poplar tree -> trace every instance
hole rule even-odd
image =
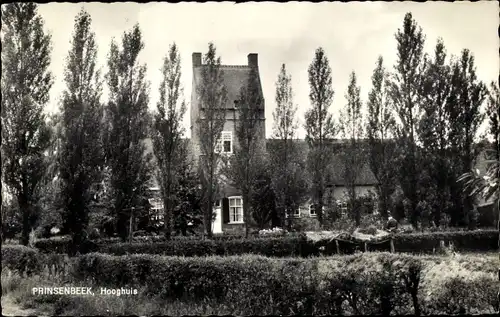
[[[353,215],[357,226],[359,226],[361,220],[360,207],[357,202],[356,187],[357,180],[363,166],[363,151],[361,141],[363,134],[363,120],[361,111],[362,103],[360,96],[360,88],[357,84],[356,74],[352,71],[346,94],[347,103],[341,112],[339,124],[340,131],[343,138],[347,142],[342,147],[342,160],[343,174],[347,189],[347,193],[349,198],[352,215]]]
[[[235,133],[237,141],[233,156],[230,161],[231,178],[236,188],[240,190],[242,195],[245,227],[245,236],[248,237],[253,206],[251,206],[253,185],[257,178],[259,171],[259,165],[263,164],[264,160],[264,145],[265,135],[263,135],[264,113],[264,101],[261,90],[261,84],[258,75],[258,69],[255,67],[251,67],[246,84],[241,88],[239,97],[237,103],[237,120],[235,120]]]
[[[383,64],[383,58],[380,56],[377,61],[372,77],[372,88],[368,96],[367,109],[368,107],[367,129],[367,133],[369,145],[369,161],[371,169],[378,182],[377,189],[379,204],[379,209],[383,217],[387,218],[392,205],[391,196],[395,189],[395,176],[394,161],[396,153],[393,139],[394,135],[395,121],[388,94],[388,85],[389,75]]]
[[[455,207],[451,214],[452,225],[473,225],[473,219],[470,218],[473,207],[472,197],[463,195],[463,189],[460,184],[456,181],[459,176],[470,171],[473,167],[474,162],[478,153],[475,146],[475,141],[479,126],[483,123],[484,116],[481,112],[481,107],[487,96],[487,92],[485,84],[477,78],[474,57],[468,49],[464,49],[459,58],[452,63],[451,88],[450,96],[447,103],[447,111],[450,118],[450,136],[449,141],[451,153],[455,159],[453,168],[455,185],[452,191]]]
[[[276,201],[277,216],[272,226],[284,225],[286,216],[288,215],[288,227],[291,227],[293,220],[293,210],[297,209],[306,196],[307,184],[305,180],[304,164],[298,151],[296,139],[298,124],[296,115],[297,107],[293,98],[292,76],[287,72],[285,63],[283,64],[275,84],[276,88],[275,99],[276,107],[273,113],[273,126],[272,143],[270,143],[269,150],[271,177],[271,185]]]
[[[425,40],[422,30],[413,18],[411,13],[407,13],[404,18],[403,28],[398,30],[395,36],[397,43],[397,59],[392,76],[390,87],[390,92],[391,102],[397,115],[398,122],[397,131],[399,154],[399,182],[406,198],[409,202],[410,223],[417,228],[420,217],[419,209],[417,207],[419,200],[419,155],[417,145],[417,130],[421,109],[419,104],[421,100],[421,88],[424,70],[423,67],[425,65],[423,51]]]
[[[325,193],[325,176],[328,166],[328,160],[331,149],[330,141],[335,136],[336,132],[334,122],[332,115],[328,110],[333,100],[334,92],[332,82],[331,68],[323,48],[318,48],[315,53],[315,57],[309,67],[308,71],[310,91],[309,97],[311,102],[311,108],[306,112],[305,117],[306,140],[309,146],[308,165],[312,179],[312,194],[318,220],[321,226],[323,223],[323,208],[324,204],[323,197]]]
[[[441,213],[447,210],[450,199],[449,184],[454,181],[451,177],[449,165],[449,156],[448,152],[450,119],[446,107],[451,91],[451,70],[449,66],[446,62],[446,51],[442,39],[438,39],[435,49],[433,60],[428,60],[422,86],[422,114],[417,131],[422,144],[423,151],[424,169],[430,178],[430,184],[423,185],[431,193],[425,198],[432,206],[433,213],[432,217],[436,226],[439,226],[441,221]]]
[[[95,42],[95,34],[91,30],[91,16],[82,9],[75,18],[75,23],[71,46],[66,62],[64,77],[66,88],[63,93],[61,111],[61,133],[60,137],[61,147],[58,158],[61,181],[61,192],[63,203],[63,230],[69,233],[73,236],[72,254],[77,252],[86,236],[86,231],[89,219],[89,206],[92,200],[96,199],[92,190],[100,181],[101,172],[104,156],[101,140],[101,124],[103,107],[100,100],[102,92],[101,76],[96,67],[97,46]]]
[[[208,51],[204,56],[200,84],[197,88],[200,102],[200,117],[196,123],[198,133],[200,141],[200,177],[202,181],[203,193],[203,220],[206,233],[208,237],[212,237],[212,229],[213,207],[218,189],[218,179],[221,174],[221,154],[215,152],[223,130],[226,119],[226,114],[227,90],[224,83],[224,75],[221,65],[221,58],[216,56],[216,46],[210,42]]]
[[[138,56],[144,46],[141,30],[137,24],[133,29],[123,34],[121,47],[113,40],[111,44],[108,60],[108,71],[106,78],[109,90],[109,99],[105,109],[105,118],[107,123],[106,140],[106,162],[110,168],[110,188],[117,232],[123,241],[129,234],[129,221],[133,218],[135,210],[141,208],[146,198],[151,179],[151,153],[147,153],[144,141],[148,134],[149,115],[148,111],[149,93],[149,84],[146,79],[146,65],[139,65]]]
[[[154,116],[153,143],[153,147],[158,166],[158,177],[164,204],[164,233],[167,240],[171,238],[174,223],[173,220],[175,195],[179,178],[177,166],[186,159],[181,148],[183,146],[181,138],[184,132],[182,125],[182,120],[186,110],[186,103],[181,97],[182,89],[180,84],[181,70],[180,64],[181,58],[175,43],[170,46],[168,54],[164,59],[164,63],[162,69],[162,81],[159,89],[160,99],[157,105],[157,112]]]
[[[40,186],[46,167],[44,153],[50,143],[51,137],[50,129],[47,125],[43,109],[49,101],[49,91],[53,83],[53,76],[49,70],[51,49],[51,36],[44,31],[44,23],[38,12],[38,6],[34,3],[10,3],[2,6],[2,78],[1,85],[2,99],[1,103],[2,171],[2,178],[17,201],[22,219],[22,245],[28,245],[30,232],[35,222],[37,213]]]

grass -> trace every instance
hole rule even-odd
[[[118,296],[107,295],[83,296],[52,295],[40,296],[31,294],[31,288],[36,287],[65,286],[92,286],[81,283],[73,283],[63,276],[56,278],[49,278],[45,272],[40,275],[29,277],[22,277],[3,268],[2,273],[2,294],[9,297],[23,309],[35,309],[37,314],[56,315],[88,316],[95,315],[137,315],[141,316],[162,315],[243,315],[248,313],[247,308],[243,307],[236,307],[230,303],[216,303],[207,301],[191,302],[177,300],[173,301],[162,299],[156,296],[146,295],[142,288],[138,288],[138,295]],[[498,285],[489,283],[496,283],[496,274],[498,267],[498,252],[489,253],[464,253],[456,257],[432,255],[417,256],[424,262],[424,267],[419,297],[424,305],[432,298],[437,296],[447,303],[454,300],[459,300],[463,297],[468,297],[467,307],[474,307],[470,313],[494,313],[494,307],[493,298],[498,290]],[[476,302],[473,295],[469,295],[470,290],[465,288],[464,280],[475,281],[479,284],[478,288],[486,285],[489,291],[484,292],[490,299],[491,305],[487,306],[486,301]],[[343,260],[344,256],[338,255],[334,256],[314,258],[307,261],[318,261],[318,268],[324,274],[328,274],[336,264]],[[362,260],[359,264],[367,263],[376,258],[378,253],[372,252],[362,254]],[[444,311],[438,311],[439,307],[431,307],[423,312],[428,314],[438,312],[442,313],[455,314],[456,310]],[[273,306],[269,303],[265,303],[260,314],[273,314]],[[451,293],[443,293],[445,289],[452,289]],[[455,287],[450,287],[448,283],[454,283]],[[465,304],[457,302],[457,307]],[[256,256],[247,255],[241,258]]]

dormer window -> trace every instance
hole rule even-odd
[[[234,109],[237,109],[238,107],[239,100],[238,102],[238,100],[234,100]]]

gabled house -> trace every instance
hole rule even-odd
[[[255,70],[259,78],[258,54],[252,53],[247,56],[247,65],[221,65],[228,98],[225,105],[226,121],[219,142],[217,152],[228,156],[234,154],[238,147],[235,129],[238,122],[238,102],[241,88],[247,83],[251,70]],[[212,228],[214,233],[244,231],[243,210],[243,200],[239,190],[223,179],[219,192],[219,196],[214,203],[215,212],[216,216]],[[191,154],[196,163],[201,154],[200,145],[200,132],[197,125],[198,120],[203,120],[203,109],[198,92],[201,82],[203,67],[201,53],[192,53],[193,73],[190,118],[191,139],[187,140]],[[327,186],[333,191],[335,200],[342,204],[346,187],[341,172],[341,161],[333,154],[331,160],[332,171],[329,178],[330,182]],[[358,180],[357,191],[359,195],[375,191],[376,180],[367,163],[363,167]],[[265,103],[263,97],[263,101],[259,108],[261,112],[261,122],[257,141],[263,150],[269,149],[276,140],[265,139]],[[163,209],[162,202],[158,199],[159,186],[154,184],[151,187],[152,197],[150,201],[159,215],[154,219],[162,219]],[[293,213],[292,217],[301,217],[316,218],[315,211],[309,200]],[[309,149],[306,140],[296,140],[300,152],[306,158]],[[332,146],[340,146],[345,143],[345,140],[331,140]],[[260,91],[262,95],[262,88],[260,84]],[[153,149],[149,141],[149,148]]]
[[[227,101],[225,105],[224,104],[226,121],[216,151],[223,155],[232,155],[238,147],[235,131],[239,120],[238,115],[238,102],[240,98],[240,91],[248,82],[249,77],[252,70],[255,70],[259,84],[259,90],[262,97],[262,105],[257,105],[261,113],[261,121],[259,125],[257,141],[259,148],[265,149],[265,106],[260,79],[258,63],[258,54],[250,53],[247,57],[247,65],[221,65],[220,67],[223,73],[224,83],[227,93]],[[243,215],[243,203],[241,193],[227,182],[222,181],[218,199],[215,202],[215,210],[216,216],[213,228],[214,233],[243,230],[244,226]],[[202,64],[202,53],[192,53],[193,74],[190,119],[191,125],[191,148],[195,161],[199,158],[201,154],[200,144],[201,140],[197,122],[204,119],[204,108],[199,95],[199,88],[202,83],[202,74],[203,70],[206,65]]]

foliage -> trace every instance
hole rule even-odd
[[[392,76],[389,87],[391,102],[398,116],[398,120],[396,130],[399,143],[399,181],[404,193],[410,204],[410,212],[409,216],[413,225],[416,226],[420,216],[417,209],[419,181],[418,177],[419,169],[419,162],[417,150],[417,137],[416,132],[419,116],[420,116],[421,86],[423,78],[423,50],[425,39],[421,29],[413,18],[411,13],[407,13],[404,18],[403,29],[399,29],[395,36],[397,43],[398,58]]]
[[[102,89],[100,74],[96,69],[97,47],[95,41],[95,34],[91,30],[91,16],[82,9],[75,18],[75,27],[69,53],[66,62],[65,77],[66,89],[62,96],[60,147],[58,162],[63,209],[63,232],[71,232],[74,245],[71,252],[76,254],[86,236],[85,232],[88,226],[90,203],[97,198],[93,190],[96,184],[100,183],[101,172],[104,156],[101,134],[102,106],[100,100]]]
[[[146,197],[151,174],[151,153],[146,153],[144,141],[148,134],[149,118],[148,114],[149,90],[146,78],[146,66],[139,65],[138,56],[144,46],[141,31],[138,25],[135,25],[131,31],[125,32],[122,38],[122,45],[120,49],[114,40],[112,41],[108,61],[108,72],[106,76],[109,89],[109,99],[105,109],[105,115],[108,126],[106,132],[106,160],[111,170],[111,178],[110,182],[113,199],[113,208],[118,234],[125,241],[129,230],[128,226],[132,211],[132,207],[140,206]]]
[[[397,252],[426,253],[431,253],[439,249],[439,244],[442,239],[446,245],[451,242],[457,250],[466,251],[480,251],[493,250],[497,248],[498,238],[498,231],[494,230],[477,230],[475,231],[431,232],[427,233],[397,234],[394,238],[394,244]]]
[[[441,222],[442,214],[447,213],[451,205],[451,194],[449,184],[454,182],[452,171],[450,167],[448,147],[450,119],[447,105],[451,91],[451,68],[446,63],[446,50],[442,39],[438,39],[435,49],[433,60],[425,60],[426,66],[421,90],[422,96],[422,108],[423,112],[417,129],[417,133],[422,143],[423,151],[423,171],[425,176],[421,188],[422,194],[418,203],[417,208],[423,219],[433,222],[438,227]],[[421,209],[423,202],[427,204],[427,208]],[[426,211],[426,215],[420,213]]]
[[[276,217],[276,194],[273,188],[271,165],[268,160],[264,160],[259,166],[258,172],[252,186],[251,204],[252,208],[252,216],[258,227],[258,228],[262,229]]]
[[[332,80],[331,69],[328,58],[322,48],[318,48],[315,53],[315,57],[310,65],[308,70],[310,90],[309,98],[313,107],[305,113],[305,118],[306,140],[309,146],[308,167],[312,177],[312,193],[313,201],[316,207],[316,213],[321,226],[323,222],[323,198],[325,190],[325,173],[327,168],[329,156],[329,148],[326,144],[327,140],[332,139],[336,132],[332,114],[327,111],[333,101],[334,91],[332,85]]]
[[[489,121],[489,132],[492,136],[494,141],[495,146],[496,160],[500,162],[500,91],[498,82],[491,82],[489,91],[488,96],[488,105],[486,111]]]
[[[322,260],[276,259],[254,256],[187,258],[177,257],[162,257],[147,255],[132,255],[120,257],[98,254],[91,254],[80,257],[75,272],[76,280],[88,280],[107,287],[144,286],[144,293],[173,301],[199,302],[206,298],[213,302],[231,303],[235,309],[246,314],[307,314],[311,315],[326,314],[367,314],[376,312],[380,314],[417,314],[432,312],[439,313],[453,308],[454,302],[445,302],[445,294],[453,290],[452,286],[460,275],[454,270],[444,276],[437,284],[432,277],[432,271],[441,270],[451,264],[447,261],[440,266],[419,257],[379,253],[377,254],[334,257]],[[478,310],[485,312],[492,309],[478,306],[492,302],[496,287],[493,283],[480,284],[482,272],[462,282],[461,288],[470,290],[475,297],[463,292],[460,301],[472,304],[470,312]]]
[[[21,275],[25,273],[28,275],[36,274],[36,273],[40,272],[42,263],[40,261],[40,256],[37,250],[21,245],[2,245],[1,249],[2,259],[2,266],[16,272]]]
[[[180,144],[180,148],[184,152],[181,156],[185,158],[184,161],[180,162],[177,167],[178,171],[176,172],[179,177],[178,186],[175,193],[176,201],[175,200],[176,206],[174,209],[174,229],[177,233],[181,232],[183,236],[187,236],[187,231],[190,226],[193,230],[203,224],[202,199],[201,183],[197,171],[192,168],[194,164],[191,158],[187,155],[188,143]]]
[[[392,111],[388,94],[388,87],[389,75],[383,64],[383,58],[380,56],[377,61],[376,67],[372,76],[372,88],[369,94],[367,105],[368,109],[367,128],[367,134],[369,142],[369,161],[371,169],[378,182],[377,189],[379,200],[379,209],[383,217],[388,217],[389,213],[392,208],[392,202],[391,195],[395,192],[396,170],[393,163],[396,156],[396,148],[391,139],[394,134],[394,130],[396,122]]]
[[[230,160],[229,177],[234,186],[239,189],[242,195],[245,227],[245,234],[248,238],[249,230],[249,224],[254,208],[252,204],[253,186],[257,178],[261,164],[264,159],[265,139],[264,130],[264,103],[258,71],[256,67],[251,67],[247,82],[241,88],[236,111],[238,119],[234,121],[236,141],[233,155]]]
[[[359,226],[361,219],[361,209],[355,204],[356,198],[356,187],[358,178],[364,164],[364,150],[360,141],[364,134],[363,127],[363,119],[361,111],[362,106],[362,102],[360,98],[360,87],[357,86],[357,81],[355,73],[353,71],[350,76],[350,80],[346,95],[347,103],[341,112],[339,126],[342,137],[348,142],[344,145],[341,157],[343,170],[342,172],[346,185],[353,218],[354,218],[357,226]]]
[[[43,27],[43,21],[37,10],[37,3],[11,3],[2,7],[2,82],[1,86],[2,96],[1,108],[2,162],[2,180],[10,187],[22,213],[22,243],[27,246],[31,229],[35,223],[38,209],[40,183],[46,169],[44,157],[44,152],[50,143],[50,130],[46,124],[43,109],[49,100],[49,91],[53,83],[53,77],[48,68],[50,64],[51,42],[50,35],[46,34]]]
[[[276,88],[275,99],[276,103],[276,107],[273,113],[273,132],[272,139],[267,148],[269,155],[269,159],[271,175],[271,186],[275,196],[276,208],[276,214],[272,221],[272,226],[284,226],[285,222],[286,214],[295,209],[306,199],[307,190],[308,185],[305,181],[305,169],[304,158],[300,156],[300,149],[297,148],[296,135],[298,124],[296,116],[297,106],[293,100],[294,95],[291,83],[292,77],[287,72],[285,64],[283,64],[275,84]],[[287,225],[290,228],[293,218],[289,216]]]
[[[204,229],[209,237],[212,235],[212,223],[213,205],[218,189],[218,178],[220,175],[219,165],[221,161],[221,157],[216,151],[224,126],[226,115],[227,90],[224,83],[224,73],[221,67],[221,58],[216,56],[216,48],[213,43],[209,43],[208,51],[204,56],[201,82],[197,87],[197,93],[199,97],[199,108],[202,115],[196,122],[197,128],[197,132],[200,142],[200,179],[202,180],[203,198],[203,215]]]
[[[173,213],[176,188],[179,176],[175,167],[179,162],[187,158],[181,156],[181,138],[184,131],[181,125],[186,109],[186,104],[184,100],[180,100],[182,91],[180,85],[181,69],[180,65],[181,61],[177,46],[175,43],[170,46],[169,53],[165,56],[162,70],[162,81],[159,90],[160,96],[160,100],[157,105],[158,110],[154,117],[153,141],[153,147],[159,170],[158,175],[164,206],[165,236],[169,239],[171,235],[174,224]]]
[[[454,160],[453,170],[456,178],[472,169],[474,161],[478,154],[475,150],[474,142],[479,127],[484,117],[480,114],[480,108],[486,97],[486,87],[482,82],[477,79],[476,71],[474,61],[474,57],[469,50],[464,49],[461,54],[460,58],[452,63],[452,75],[451,79],[452,85],[452,90],[448,104],[448,110],[450,117],[450,135],[449,142]],[[455,188],[454,197],[454,209],[450,216],[453,225],[462,225],[471,223],[469,218],[472,210],[472,199],[469,197],[463,197],[461,188],[459,182]]]
[[[292,237],[274,238],[253,239],[244,239],[240,238],[208,240],[176,239],[171,242],[162,242],[153,244],[147,243],[126,243],[103,245],[99,248],[99,252],[108,253],[116,255],[144,253],[147,254],[159,254],[173,256],[197,256],[220,255],[234,255],[250,253],[268,256],[308,256],[317,252],[314,247],[307,242],[301,237]]]

